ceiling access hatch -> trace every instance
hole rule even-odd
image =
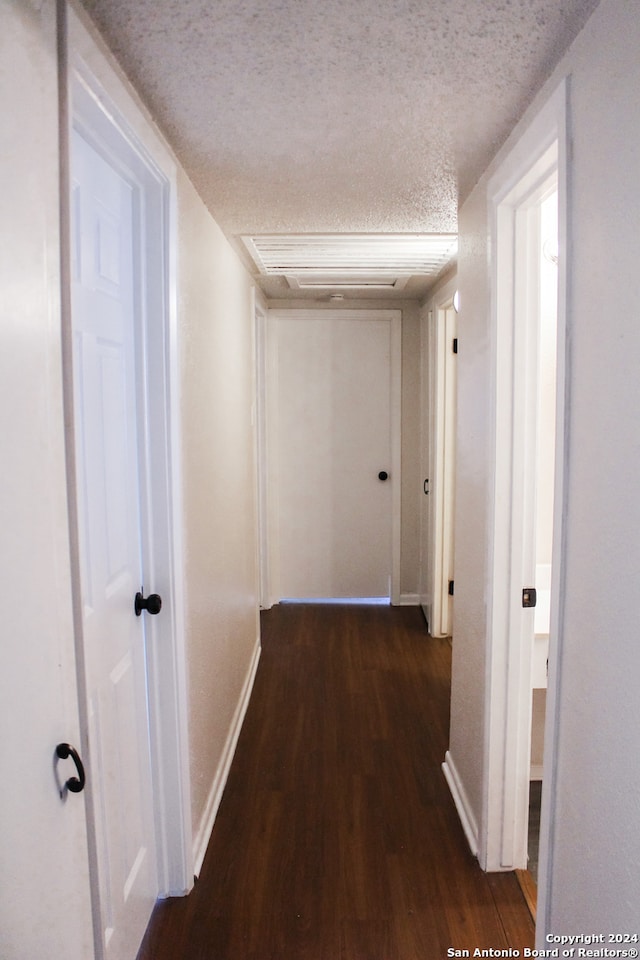
[[[404,288],[410,277],[393,275],[387,276],[378,275],[356,276],[317,276],[313,274],[292,276],[287,273],[286,279],[291,289],[308,290],[323,290],[330,289],[346,291],[363,290],[399,290]]]
[[[457,235],[453,234],[314,234],[310,235],[259,235],[241,238],[260,274],[265,277],[284,276],[292,289],[309,290],[337,289],[346,291],[402,289],[410,277],[418,276],[436,278],[457,253]]]

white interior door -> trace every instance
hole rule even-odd
[[[454,305],[455,282],[443,289],[424,318],[422,367],[423,439],[422,463],[423,471],[423,494],[421,502],[421,553],[420,592],[421,604],[432,636],[450,636],[452,632],[454,570],[454,523],[457,374],[457,314]]]
[[[394,402],[397,327],[391,317],[353,312],[348,316],[326,312],[270,316],[269,329],[272,354],[270,402],[271,425],[270,476],[277,503],[271,554],[277,586],[277,598],[391,598],[394,548],[394,495],[399,495],[399,457],[394,444]]]
[[[56,744],[69,741],[82,753],[78,708],[69,557],[61,357],[59,206],[57,148],[58,138],[56,34],[56,4],[44,4],[38,9],[23,3],[0,3],[0,59],[4,79],[0,86],[0,164],[4,188],[0,192],[0,223],[4,224],[0,264],[0,494],[0,606],[2,621],[2,667],[0,671],[0,767],[3,772],[0,837],[0,957],[4,960],[59,958],[85,960],[94,955],[84,794],[68,792],[63,784],[77,773],[71,759],[56,759]]]
[[[420,555],[418,588],[420,605],[424,614],[427,626],[431,628],[432,592],[432,518],[431,514],[432,456],[433,415],[434,353],[433,308],[430,307],[421,314],[420,399],[421,408],[420,447],[420,462],[422,485],[422,494],[420,502]]]
[[[457,319],[452,300],[448,300],[435,310],[436,333],[435,422],[433,453],[431,496],[433,541],[432,546],[433,553],[431,594],[433,599],[430,633],[434,636],[451,636],[452,630],[454,583],[454,521],[455,465]]]
[[[136,189],[116,166],[75,130],[72,142],[72,307],[78,511],[85,662],[89,721],[90,767],[98,865],[100,914],[106,957],[134,957],[154,904],[157,888],[148,727],[145,651],[145,616],[135,616],[133,598],[142,585],[140,488],[138,474],[138,423],[136,409],[136,310],[139,282],[136,273]]]

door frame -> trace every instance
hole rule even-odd
[[[425,453],[421,523],[421,581],[426,589],[422,591],[421,602],[431,636],[452,636],[452,602],[448,592],[449,580],[454,578],[452,565],[455,485],[456,403],[455,377],[457,373],[453,342],[457,329],[457,315],[453,304],[458,282],[454,276],[430,302],[426,318],[427,328],[423,348],[423,403],[426,407],[424,420],[428,427],[428,436],[425,443],[423,428],[423,448]],[[445,596],[449,606],[447,611],[443,610]]]
[[[268,310],[259,299],[254,288],[253,292],[255,385],[255,414],[256,476],[256,487],[258,530],[258,552],[259,602],[261,609],[267,609],[272,605],[270,584],[269,543],[269,488],[267,472],[268,458],[267,404],[266,395],[268,378],[267,373],[267,318]]]
[[[176,170],[172,158],[147,125],[136,104],[99,49],[81,13],[59,0],[61,216],[63,301],[62,306],[63,366],[74,627],[78,668],[78,694],[84,753],[90,757],[84,656],[74,430],[73,353],[71,303],[71,241],[72,237],[70,161],[71,129],[76,127],[135,181],[140,202],[139,211],[145,237],[141,252],[140,269],[145,281],[140,302],[137,357],[139,413],[143,560],[148,579],[163,596],[162,617],[148,619],[146,653],[150,745],[159,896],[184,894],[193,886],[193,865],[187,713],[188,708],[182,571],[180,438],[176,274]],[[100,799],[93,794],[89,771],[87,795],[87,828],[97,957],[102,955],[94,808]]]
[[[527,218],[518,217],[553,174],[557,175],[559,247],[561,252],[558,276],[558,329],[554,530],[551,594],[551,630],[543,782],[543,818],[541,828],[541,870],[538,883],[544,884],[545,856],[553,841],[553,829],[545,815],[546,797],[554,791],[557,744],[555,714],[560,675],[562,607],[562,559],[564,552],[565,481],[567,448],[565,410],[567,406],[567,272],[566,268],[567,206],[567,113],[568,83],[563,81],[502,163],[488,185],[491,248],[493,252],[491,322],[492,354],[494,475],[489,517],[489,552],[487,625],[488,647],[483,800],[483,829],[479,838],[479,860],[484,869],[494,871],[527,868],[528,796],[531,719],[531,645],[525,638],[533,635],[533,610],[523,610],[521,592],[527,576],[527,537],[522,516],[523,494],[513,483],[515,468],[526,478],[530,454],[525,431],[528,397],[526,391],[528,330],[517,276],[520,268],[516,254],[516,231],[528,231]]]
[[[257,373],[267,379],[262,390],[259,385],[258,396],[266,411],[266,444],[261,453],[260,469],[266,478],[265,491],[265,504],[269,514],[263,529],[265,549],[261,554],[261,583],[266,584],[269,591],[267,607],[277,602],[279,581],[277,557],[278,501],[275,479],[272,473],[267,451],[277,449],[277,425],[268,414],[273,405],[270,401],[270,385],[277,381],[277,365],[269,321],[273,319],[298,317],[302,320],[323,317],[330,319],[342,319],[387,320],[391,326],[390,416],[391,436],[391,472],[396,481],[392,485],[391,499],[392,503],[391,586],[391,605],[400,605],[401,525],[401,509],[402,479],[401,475],[402,339],[401,311],[392,309],[370,309],[358,307],[353,309],[322,309],[314,308],[268,309],[266,323],[267,332],[264,344],[266,355]]]

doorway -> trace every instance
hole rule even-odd
[[[421,503],[420,602],[432,637],[451,637],[453,628],[454,576],[455,451],[456,440],[457,352],[457,299],[454,283],[449,283],[432,303],[425,318],[428,329],[423,329],[422,372],[423,444],[423,483]]]
[[[180,539],[174,517],[178,515],[179,441],[175,349],[171,196],[175,189],[175,170],[160,144],[144,138],[144,122],[103,63],[91,61],[100,81],[84,60],[92,42],[79,18],[71,9],[60,31],[66,82],[62,89],[63,151],[62,192],[70,201],[63,223],[65,306],[63,324],[72,565],[80,711],[87,768],[87,815],[96,957],[134,955],[157,896],[188,891],[193,879],[190,818]],[[161,596],[161,614],[152,617],[150,606],[136,617],[136,593]],[[115,102],[105,87],[115,87]]]
[[[398,311],[354,310],[269,311],[267,381],[269,544],[268,554],[271,601],[362,599],[399,602],[400,479],[400,315]]]
[[[553,696],[546,705],[547,670],[553,682],[558,637],[562,544],[564,437],[564,301],[565,279],[563,259],[554,251],[549,231],[558,239],[561,252],[565,235],[565,87],[563,83],[503,163],[489,185],[494,257],[493,343],[494,357],[495,475],[489,603],[490,670],[485,765],[485,828],[480,855],[485,870],[526,869],[528,856],[530,781],[542,779],[542,793],[553,787]],[[549,828],[541,816],[540,846],[548,842]],[[540,752],[532,767],[532,749]]]
[[[551,191],[539,203],[537,213],[539,219],[537,268],[538,276],[538,330],[537,399],[535,424],[536,444],[536,487],[534,529],[534,552],[536,598],[532,660],[532,712],[527,867],[529,875],[524,884],[537,884],[542,783],[544,766],[544,732],[546,713],[546,695],[551,623],[551,590],[553,559],[556,427],[558,248],[558,201],[557,184],[554,179],[549,187]]]

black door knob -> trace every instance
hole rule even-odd
[[[56,748],[56,754],[58,758],[63,759],[71,758],[75,765],[78,776],[67,779],[64,786],[67,790],[73,793],[78,793],[83,790],[86,782],[85,769],[78,753],[74,747],[67,743],[59,743]]]
[[[387,480],[389,475],[388,472],[384,471],[380,471],[378,475],[378,479],[383,482]]]
[[[162,598],[157,594],[151,594],[145,599],[142,592],[138,592],[135,597],[134,606],[136,616],[140,616],[143,610],[147,611],[150,615],[156,615],[160,612],[162,605]]]

